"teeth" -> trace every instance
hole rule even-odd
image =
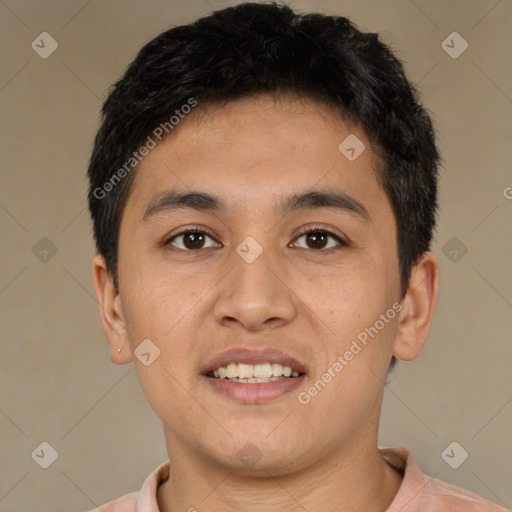
[[[272,368],[271,364],[267,363],[262,364],[254,365],[254,374],[253,376],[257,378],[268,378],[273,376]]]
[[[254,366],[252,365],[242,364],[238,364],[238,377],[244,379],[253,378],[254,374]]]
[[[276,380],[281,377],[298,377],[300,372],[294,371],[290,367],[275,363],[266,363],[253,365],[249,364],[243,364],[231,363],[224,367],[220,367],[213,371],[214,377],[221,379],[227,378],[237,382],[270,382]]]
[[[281,376],[282,374],[283,369],[282,365],[273,363],[272,366],[272,372],[273,376]]]
[[[238,377],[238,365],[234,363],[230,363],[225,369],[225,378],[231,378]]]
[[[248,383],[265,383],[280,380],[280,377],[271,377],[267,378],[252,378],[244,379],[236,378],[230,379],[231,382]]]

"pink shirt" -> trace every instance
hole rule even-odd
[[[475,494],[463,489],[426,476],[421,472],[412,454],[406,448],[380,448],[380,453],[387,462],[405,475],[396,497],[386,512],[508,512],[503,508],[491,503]],[[170,472],[169,461],[159,466],[144,482],[139,492],[133,492],[101,506],[101,512],[159,512],[156,496],[158,485],[168,479]]]

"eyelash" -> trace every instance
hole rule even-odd
[[[314,233],[316,234],[321,233],[336,240],[341,247],[349,247],[349,243],[344,239],[331,231],[320,226],[314,226],[306,229],[296,236],[296,240],[303,236]],[[189,234],[205,234],[213,240],[215,240],[214,236],[204,229],[191,228],[180,232],[165,240],[162,244],[166,247],[172,246],[172,241],[181,236]],[[334,250],[339,250],[340,247],[332,247],[328,249],[307,249],[316,252],[326,252],[328,253]],[[184,249],[172,247],[173,250],[188,252],[197,252],[202,250],[202,248],[198,249]]]

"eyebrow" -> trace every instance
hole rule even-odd
[[[333,189],[313,190],[294,194],[283,200],[277,206],[277,212],[284,216],[294,211],[324,208],[329,208],[352,214],[365,222],[370,222],[370,215],[362,203],[342,191]],[[209,211],[216,212],[228,210],[226,202],[218,196],[199,191],[183,192],[176,190],[169,190],[158,195],[150,201],[141,220],[146,221],[160,214],[169,214],[179,210],[188,209],[199,211]]]

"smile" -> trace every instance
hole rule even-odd
[[[292,378],[299,377],[300,373],[288,366],[284,366],[278,363],[268,363],[256,364],[231,363],[225,366],[222,366],[207,374],[212,377],[219,379],[226,379],[232,382],[252,383],[271,382],[285,378]]]
[[[245,404],[262,404],[280,398],[294,390],[304,382],[306,375],[306,367],[296,359],[276,349],[258,349],[242,347],[232,349],[218,355],[203,367],[201,377],[211,390],[225,398]]]

